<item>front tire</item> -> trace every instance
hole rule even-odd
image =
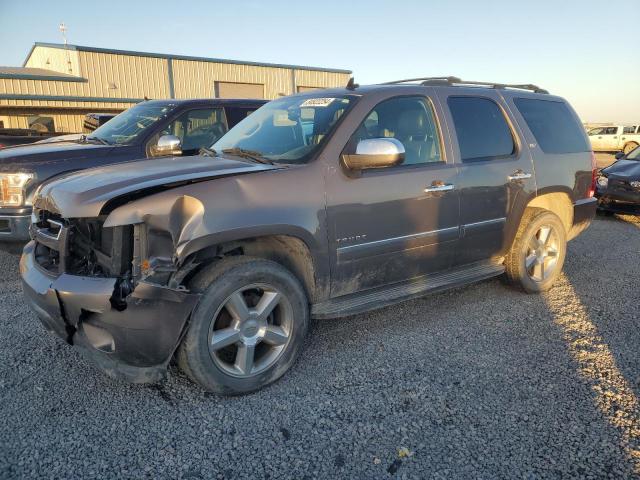
[[[192,316],[188,330],[178,350],[178,365],[192,380],[211,392],[229,395],[243,394],[259,389],[279,379],[294,363],[300,351],[308,329],[309,317],[308,301],[305,292],[297,278],[282,266],[272,261],[248,257],[231,257],[220,261],[198,275],[191,283],[191,289],[203,292],[202,298]]]
[[[554,213],[541,209],[527,209],[524,214],[519,228],[511,248],[505,259],[505,276],[510,283],[518,286],[528,293],[539,293],[549,290],[561,272],[566,253],[566,232],[561,220]]]

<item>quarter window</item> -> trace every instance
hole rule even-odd
[[[515,98],[514,103],[522,115],[543,152],[548,153],[572,153],[589,151],[591,149],[585,137],[582,127],[564,102],[523,98]],[[591,130],[588,135],[602,134],[602,131],[595,133]]]
[[[415,165],[442,161],[438,129],[436,124],[433,110],[423,97],[399,97],[381,102],[372,110],[353,135],[350,141],[350,148],[355,149],[359,141],[376,138],[394,138],[400,141],[405,149],[405,159],[402,165]]]
[[[453,119],[461,155],[462,161],[481,160],[504,157],[512,155],[516,149],[511,131],[499,106],[493,101],[487,98],[477,97],[449,97],[448,103]]]

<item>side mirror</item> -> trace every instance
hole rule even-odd
[[[163,156],[182,155],[182,149],[181,140],[177,136],[173,135],[162,135],[158,140],[157,144],[152,147],[152,156]]]
[[[625,156],[624,152],[617,152],[615,155],[615,159],[618,160],[624,157]]]
[[[355,154],[344,154],[342,158],[345,166],[350,170],[357,171],[367,169],[391,167],[401,164],[405,158],[405,149],[402,143],[396,139],[392,138],[376,138],[372,139],[361,140],[357,145]]]

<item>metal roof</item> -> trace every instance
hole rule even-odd
[[[256,66],[274,68],[318,71],[334,73],[351,74],[351,70],[338,69],[296,65],[268,63],[204,57],[154,53],[146,52],[122,50],[74,45],[66,45],[54,43],[35,42],[24,63],[25,65],[34,49],[39,46],[43,47],[63,49],[78,51],[120,55],[159,58],[177,60],[195,61]]]
[[[0,66],[0,78],[16,79],[35,80],[63,81],[76,82],[86,82],[87,80],[81,77],[40,68],[12,67]]]

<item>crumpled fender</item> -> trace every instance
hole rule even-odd
[[[133,205],[127,205],[116,210],[109,215],[104,223],[104,227],[112,227],[131,224],[145,223],[152,229],[169,232],[175,249],[197,236],[207,232],[202,232],[203,219],[205,208],[201,201],[191,196],[184,195],[139,200]]]

